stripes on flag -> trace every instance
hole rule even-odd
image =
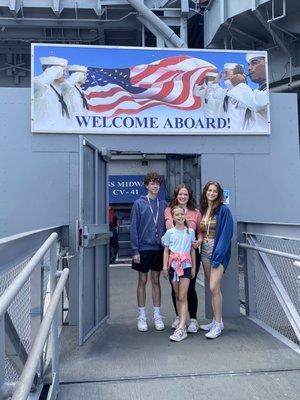
[[[88,102],[90,111],[110,117],[114,117],[122,114],[133,115],[152,107],[161,106],[166,106],[174,109],[183,110],[195,110],[201,108],[201,99],[194,92],[195,87],[202,84],[206,73],[216,68],[215,66],[201,59],[187,56],[175,56],[159,60],[149,64],[134,66],[130,68],[118,69],[109,69],[89,67],[87,80],[83,88]]]

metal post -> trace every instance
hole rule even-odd
[[[227,36],[224,36],[224,49],[228,49],[228,40]]]
[[[58,235],[54,231],[49,237],[43,244],[27,264],[25,268],[24,268],[0,297],[0,314],[1,318],[4,315],[11,303],[22,288],[44,255],[48,250],[50,245],[56,240]]]
[[[45,258],[44,256],[41,263],[41,267],[40,282],[41,280],[40,286],[41,284],[40,291],[40,311],[41,309],[40,316],[40,325],[41,323],[43,318],[44,312],[44,297],[45,295],[44,290],[44,286],[45,266]],[[40,364],[41,362],[40,369],[40,378],[43,382],[44,376],[44,364],[46,357],[45,358],[43,352],[41,355]]]
[[[298,275],[297,277],[297,281],[298,295],[298,299],[300,305],[300,275]],[[300,262],[298,261],[294,261],[293,263],[295,266],[300,268]]]
[[[247,252],[245,248],[244,251],[244,278],[245,292],[246,314],[251,318],[256,318],[257,314],[256,293],[256,275],[255,266],[257,261],[256,258],[256,254],[253,252]]]
[[[219,5],[220,9],[220,24],[223,24],[225,21],[226,20],[225,15],[225,1],[220,1]]]
[[[144,4],[139,0],[127,0],[132,7],[138,11],[140,17],[146,20],[153,26],[155,30],[161,32],[167,43],[171,43],[172,47],[176,47],[180,48],[184,47],[188,47],[186,43],[182,39],[178,37],[172,29],[167,25],[157,16]]]
[[[59,382],[59,349],[58,326],[58,310],[56,310],[52,323],[51,328],[51,344],[52,374],[53,378],[58,378],[54,380],[53,385],[55,382]],[[50,249],[50,301],[51,301],[53,294],[55,290],[57,281],[56,280],[57,264],[58,260],[57,249],[57,242],[55,241],[52,245]]]
[[[58,304],[60,300],[62,292],[68,278],[69,273],[69,269],[66,269],[60,273],[60,277],[47,309],[39,331],[33,343],[31,351],[24,367],[15,391],[11,400],[27,400],[31,388],[37,366],[51,327],[54,315],[57,311]],[[56,373],[54,379],[54,381],[49,390],[47,398],[54,398],[58,391],[58,381]]]
[[[181,20],[180,31],[180,36],[185,43],[188,43],[188,38],[187,25],[188,27],[187,22],[187,18],[183,18],[182,16]]]
[[[4,314],[1,318],[0,316],[0,399],[2,396],[2,390],[4,389],[5,377],[5,331],[4,318]]]
[[[253,11],[257,8],[258,4],[257,5],[258,1],[256,0],[252,0],[251,3],[251,10]]]
[[[142,32],[141,30],[142,36],[142,44],[141,42],[142,47],[145,47],[145,27],[143,23],[142,25]]]
[[[159,34],[157,34],[156,37],[156,44],[158,48],[163,48],[165,47],[165,43],[163,37]]]

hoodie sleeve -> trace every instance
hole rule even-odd
[[[133,205],[131,212],[131,218],[130,237],[132,250],[133,256],[139,254],[139,247],[138,232],[138,228],[140,221],[140,217],[138,205],[136,202]]]
[[[212,256],[211,263],[212,267],[218,267],[223,261],[225,255],[230,247],[231,243],[231,239],[233,234],[233,221],[231,213],[228,207],[225,206],[224,205],[220,211],[220,215],[217,218],[220,220],[216,222],[221,224],[220,231],[220,235]]]

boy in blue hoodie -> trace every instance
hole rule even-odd
[[[132,268],[139,273],[137,290],[138,312],[138,321],[137,326],[139,331],[148,331],[145,309],[146,295],[146,287],[149,269],[151,271],[152,296],[154,311],[153,316],[153,320],[156,330],[164,330],[164,325],[160,311],[161,296],[160,279],[160,275],[163,265],[163,248],[161,244],[161,238],[165,232],[164,212],[166,205],[165,200],[158,199],[158,194],[162,180],[161,176],[155,172],[150,172],[145,176],[144,183],[148,192],[146,196],[142,196],[134,202],[131,214],[131,232],[130,230],[131,245],[133,253]]]

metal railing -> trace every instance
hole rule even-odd
[[[45,344],[50,331],[52,375],[52,380],[47,399],[53,398],[57,395],[59,382],[58,359],[59,354],[58,337],[58,305],[69,274],[69,269],[66,268],[61,271],[57,271],[58,259],[58,248],[57,244],[58,234],[54,231],[32,257],[21,271],[4,291],[0,298],[0,398],[4,398],[12,396],[13,400],[27,399],[29,392],[34,389],[39,377],[37,373],[38,367],[41,360]],[[45,254],[50,251],[50,270],[49,274],[50,286],[50,300],[45,313],[42,307],[42,320],[28,356],[24,349],[24,352],[27,359],[18,382],[11,384],[5,383],[5,355],[7,342],[5,329],[7,329],[6,319],[9,318],[8,310],[12,303],[33,274],[37,266],[41,266],[43,262]],[[16,358],[20,355],[16,353]],[[18,344],[21,345],[21,339]]]
[[[243,259],[245,278],[246,310],[248,315],[251,319],[286,343],[291,347],[300,352],[300,271],[300,239],[268,235],[264,234],[246,232],[246,243],[239,243],[239,248],[245,251]],[[286,251],[279,250],[280,248]]]

